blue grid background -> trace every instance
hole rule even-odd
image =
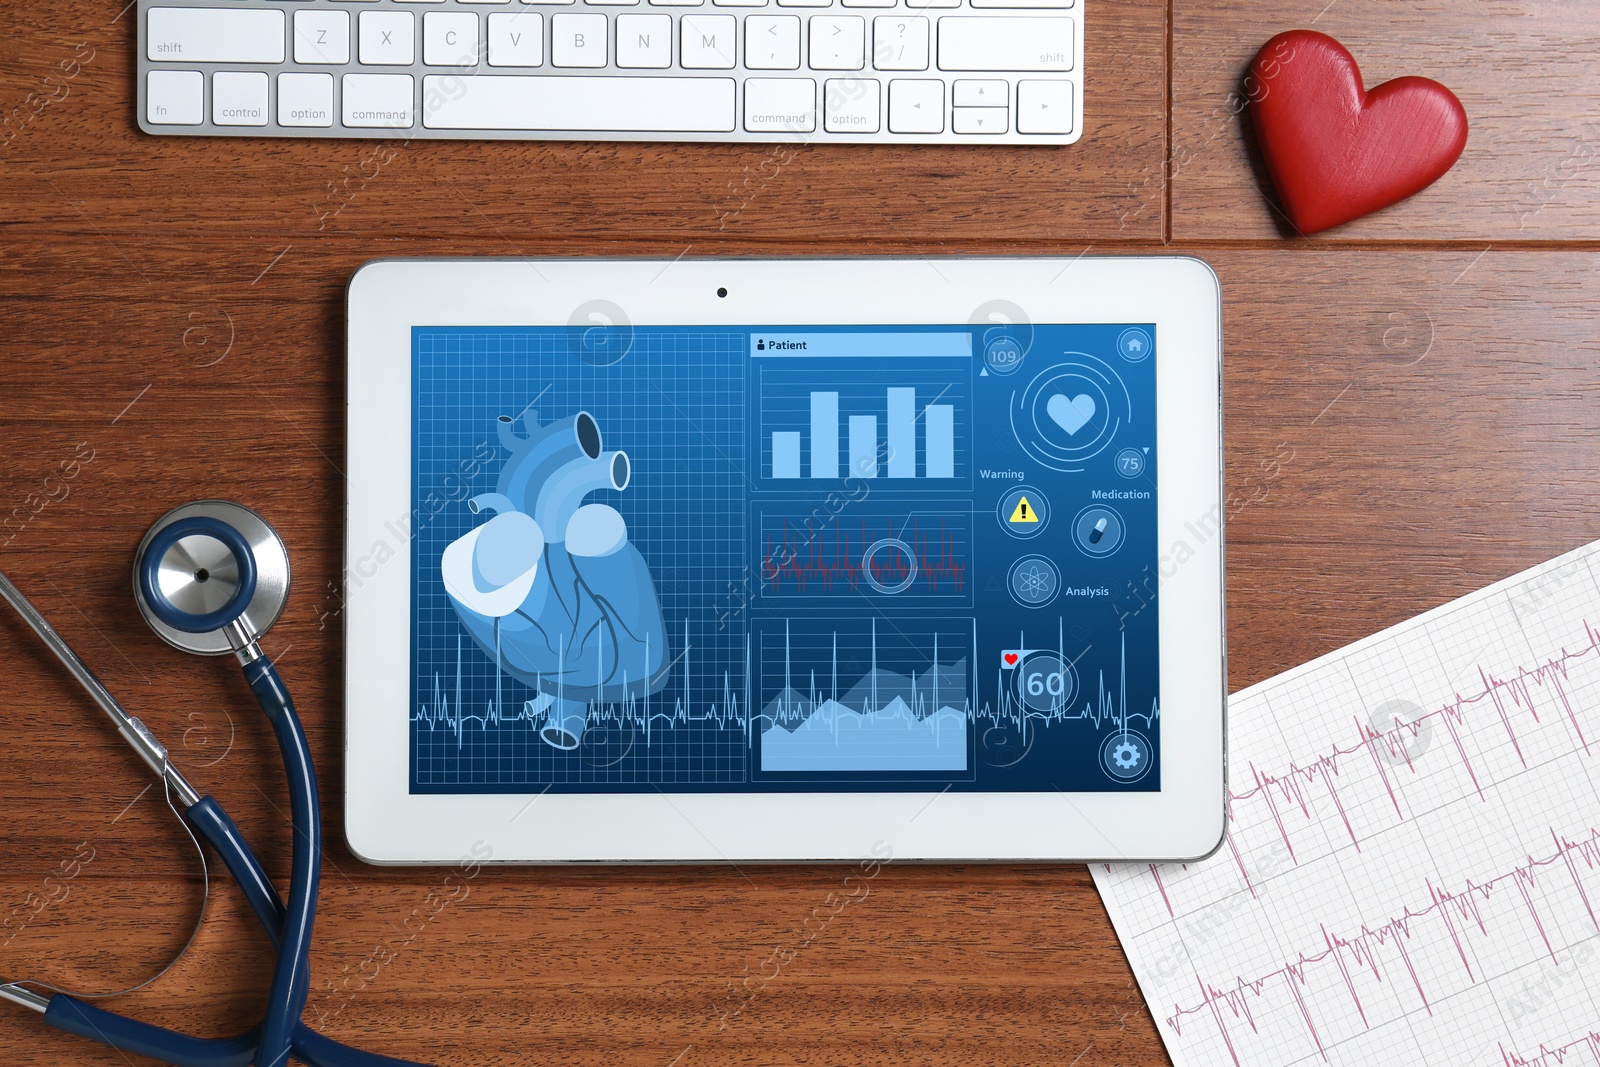
[[[927,603],[875,604],[864,594],[765,601],[757,590],[761,514],[811,514],[838,484],[788,484],[762,478],[757,466],[770,428],[750,424],[767,394],[751,377],[748,330],[683,327],[630,328],[607,337],[606,359],[584,351],[581,330],[558,327],[424,327],[413,330],[413,503],[411,785],[413,792],[693,792],[838,788],[837,781],[773,781],[752,771],[749,720],[752,684],[753,636],[791,617],[805,630],[836,617],[858,627],[872,614],[889,627],[927,624]],[[1026,374],[980,378],[940,400],[956,407],[957,485],[921,478],[874,486],[886,495],[852,515],[907,517],[965,506],[966,593],[941,607],[971,610],[976,646],[972,707],[978,740],[970,770],[946,779],[951,789],[1159,789],[1158,622],[1153,583],[1140,584],[1139,609],[1124,617],[1110,593],[1134,588],[1157,564],[1154,451],[1135,484],[1116,475],[1109,447],[1080,472],[1027,464],[1009,427],[1012,409],[1027,376],[1116,356],[1118,325],[1037,325]],[[605,449],[626,451],[633,466],[629,488],[589,495],[618,509],[653,576],[667,630],[668,683],[646,701],[590,708],[587,730],[577,751],[555,750],[537,735],[544,714],[523,711],[534,691],[500,671],[465,632],[444,590],[438,564],[445,546],[486,520],[468,512],[468,497],[492,490],[507,453],[499,444],[495,420],[530,409],[545,423],[586,410],[597,420]],[[1054,650],[1079,679],[1076,699],[1050,713],[1024,714],[1001,662],[1003,649]],[[1148,489],[1141,499],[1117,501],[1128,528],[1121,551],[1093,559],[1073,548],[1069,517],[1095,487]],[[1034,540],[1015,539],[996,518],[1012,476],[972,480],[975,468],[1028,466],[1031,486],[1057,510],[1060,530]],[[1004,584],[1010,560],[1022,551],[1048,553],[1073,587],[1103,589],[1059,598],[1044,611],[1020,611]],[[1115,364],[1132,402],[1118,446],[1154,445],[1155,359]],[[1153,772],[1132,782],[1113,779],[1102,766],[1102,738],[1128,724],[1149,735]],[[896,364],[855,371],[850,381],[873,381],[870,410],[881,409],[879,383],[918,385],[919,402],[933,399],[933,385]],[[852,789],[918,789],[914,782],[851,772]],[[816,386],[844,382],[833,361],[812,361]],[[785,383],[798,402],[811,386],[797,365]]]
[[[431,519],[416,522],[413,576],[412,788],[419,792],[564,787],[590,791],[650,784],[687,786],[745,781],[747,748],[742,725],[746,653],[745,612],[731,612],[729,576],[742,573],[746,553],[745,366],[743,334],[638,328],[627,356],[606,367],[585,361],[567,329],[418,327],[413,338],[414,494],[419,517],[430,514],[429,498],[448,501]],[[595,715],[579,750],[565,753],[545,744],[520,709],[534,691],[506,676],[497,679],[493,662],[466,637],[444,590],[437,563],[447,544],[484,520],[468,512],[466,497],[491,489],[507,453],[497,445],[496,418],[532,407],[543,424],[585,410],[596,418],[606,450],[625,450],[633,466],[629,488],[589,497],[617,508],[653,574],[668,632],[672,680],[647,703]],[[462,490],[463,463],[488,440],[495,448],[482,473]]]

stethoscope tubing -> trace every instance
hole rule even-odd
[[[246,1067],[250,1064],[266,1065],[259,1055],[261,1027],[233,1038],[203,1039],[128,1018],[63,994],[53,996],[43,1018],[47,1025],[126,1051],[147,1055],[178,1067]],[[279,952],[280,966],[289,951],[287,933],[294,908],[295,858],[291,860],[291,900],[287,907],[235,824],[214,797],[206,796],[183,812],[187,821],[219,855],[242,889],[264,930]],[[312,826],[319,826],[318,800],[307,742],[285,688],[269,660],[262,658],[247,666],[252,688],[274,726],[291,785],[291,808],[297,795],[312,808]],[[299,1006],[293,1012],[287,1052],[311,1067],[424,1067],[416,1063],[352,1048],[312,1031],[300,1018],[309,985],[298,986]],[[321,834],[301,834],[301,821],[295,817],[296,844],[305,839],[315,858]],[[310,923],[304,926],[305,949],[309,949]],[[313,875],[310,900],[315,900],[315,879]]]
[[[270,659],[264,656],[244,664],[244,675],[276,734],[288,781],[293,833],[290,882],[287,904],[265,1015],[261,1025],[256,1056],[257,1067],[282,1067],[288,1060],[292,1038],[309,994],[309,956],[319,884],[321,845],[320,800],[305,734],[286,687]]]
[[[353,1049],[314,1032],[301,1019],[309,992],[309,951],[318,889],[321,848],[320,802],[309,745],[285,684],[246,624],[228,623],[245,636],[243,645],[235,645],[247,681],[274,730],[288,782],[293,829],[289,893],[286,905],[234,822],[212,796],[201,797],[169,760],[167,750],[140,720],[129,714],[16,586],[0,572],[0,597],[16,610],[109,717],[146,764],[164,780],[182,806],[185,820],[217,852],[240,886],[277,952],[266,1012],[259,1026],[236,1038],[204,1039],[131,1019],[60,992],[46,998],[10,985],[6,997],[42,1011],[47,1025],[126,1051],[139,1053],[181,1067],[282,1067],[291,1056],[313,1067],[424,1067],[416,1063]],[[230,548],[249,564],[250,546],[231,527]]]

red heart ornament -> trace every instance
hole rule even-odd
[[[1333,38],[1313,31],[1297,30],[1279,34],[1265,44],[1252,62],[1251,114],[1265,163],[1287,216],[1301,234],[1317,233],[1403,200],[1438,180],[1460,156],[1467,138],[1467,116],[1455,94],[1439,83],[1421,77],[1400,77],[1364,92],[1359,68],[1352,54]]]

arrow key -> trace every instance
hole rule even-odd
[[[944,131],[944,83],[939,80],[909,79],[894,79],[889,84],[889,128],[891,133],[908,134],[936,134]]]
[[[953,104],[957,107],[1009,107],[1010,87],[1008,81],[1001,79],[958,79],[953,84]]]
[[[1021,80],[1018,85],[1017,118],[1018,132],[1028,134],[1070,134],[1073,130],[1074,119],[1073,110],[1072,83],[1064,80],[1030,80]]]
[[[1003,107],[954,107],[953,112],[953,131],[958,134],[1002,134],[1008,131],[1008,108]]]

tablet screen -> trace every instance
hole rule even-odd
[[[410,783],[413,793],[566,792],[1152,791],[1160,788],[1155,327],[1151,324],[1083,325],[628,327],[601,308],[572,327],[421,327],[413,328],[412,511],[390,525],[412,538]],[[383,560],[354,564],[352,581]]]

